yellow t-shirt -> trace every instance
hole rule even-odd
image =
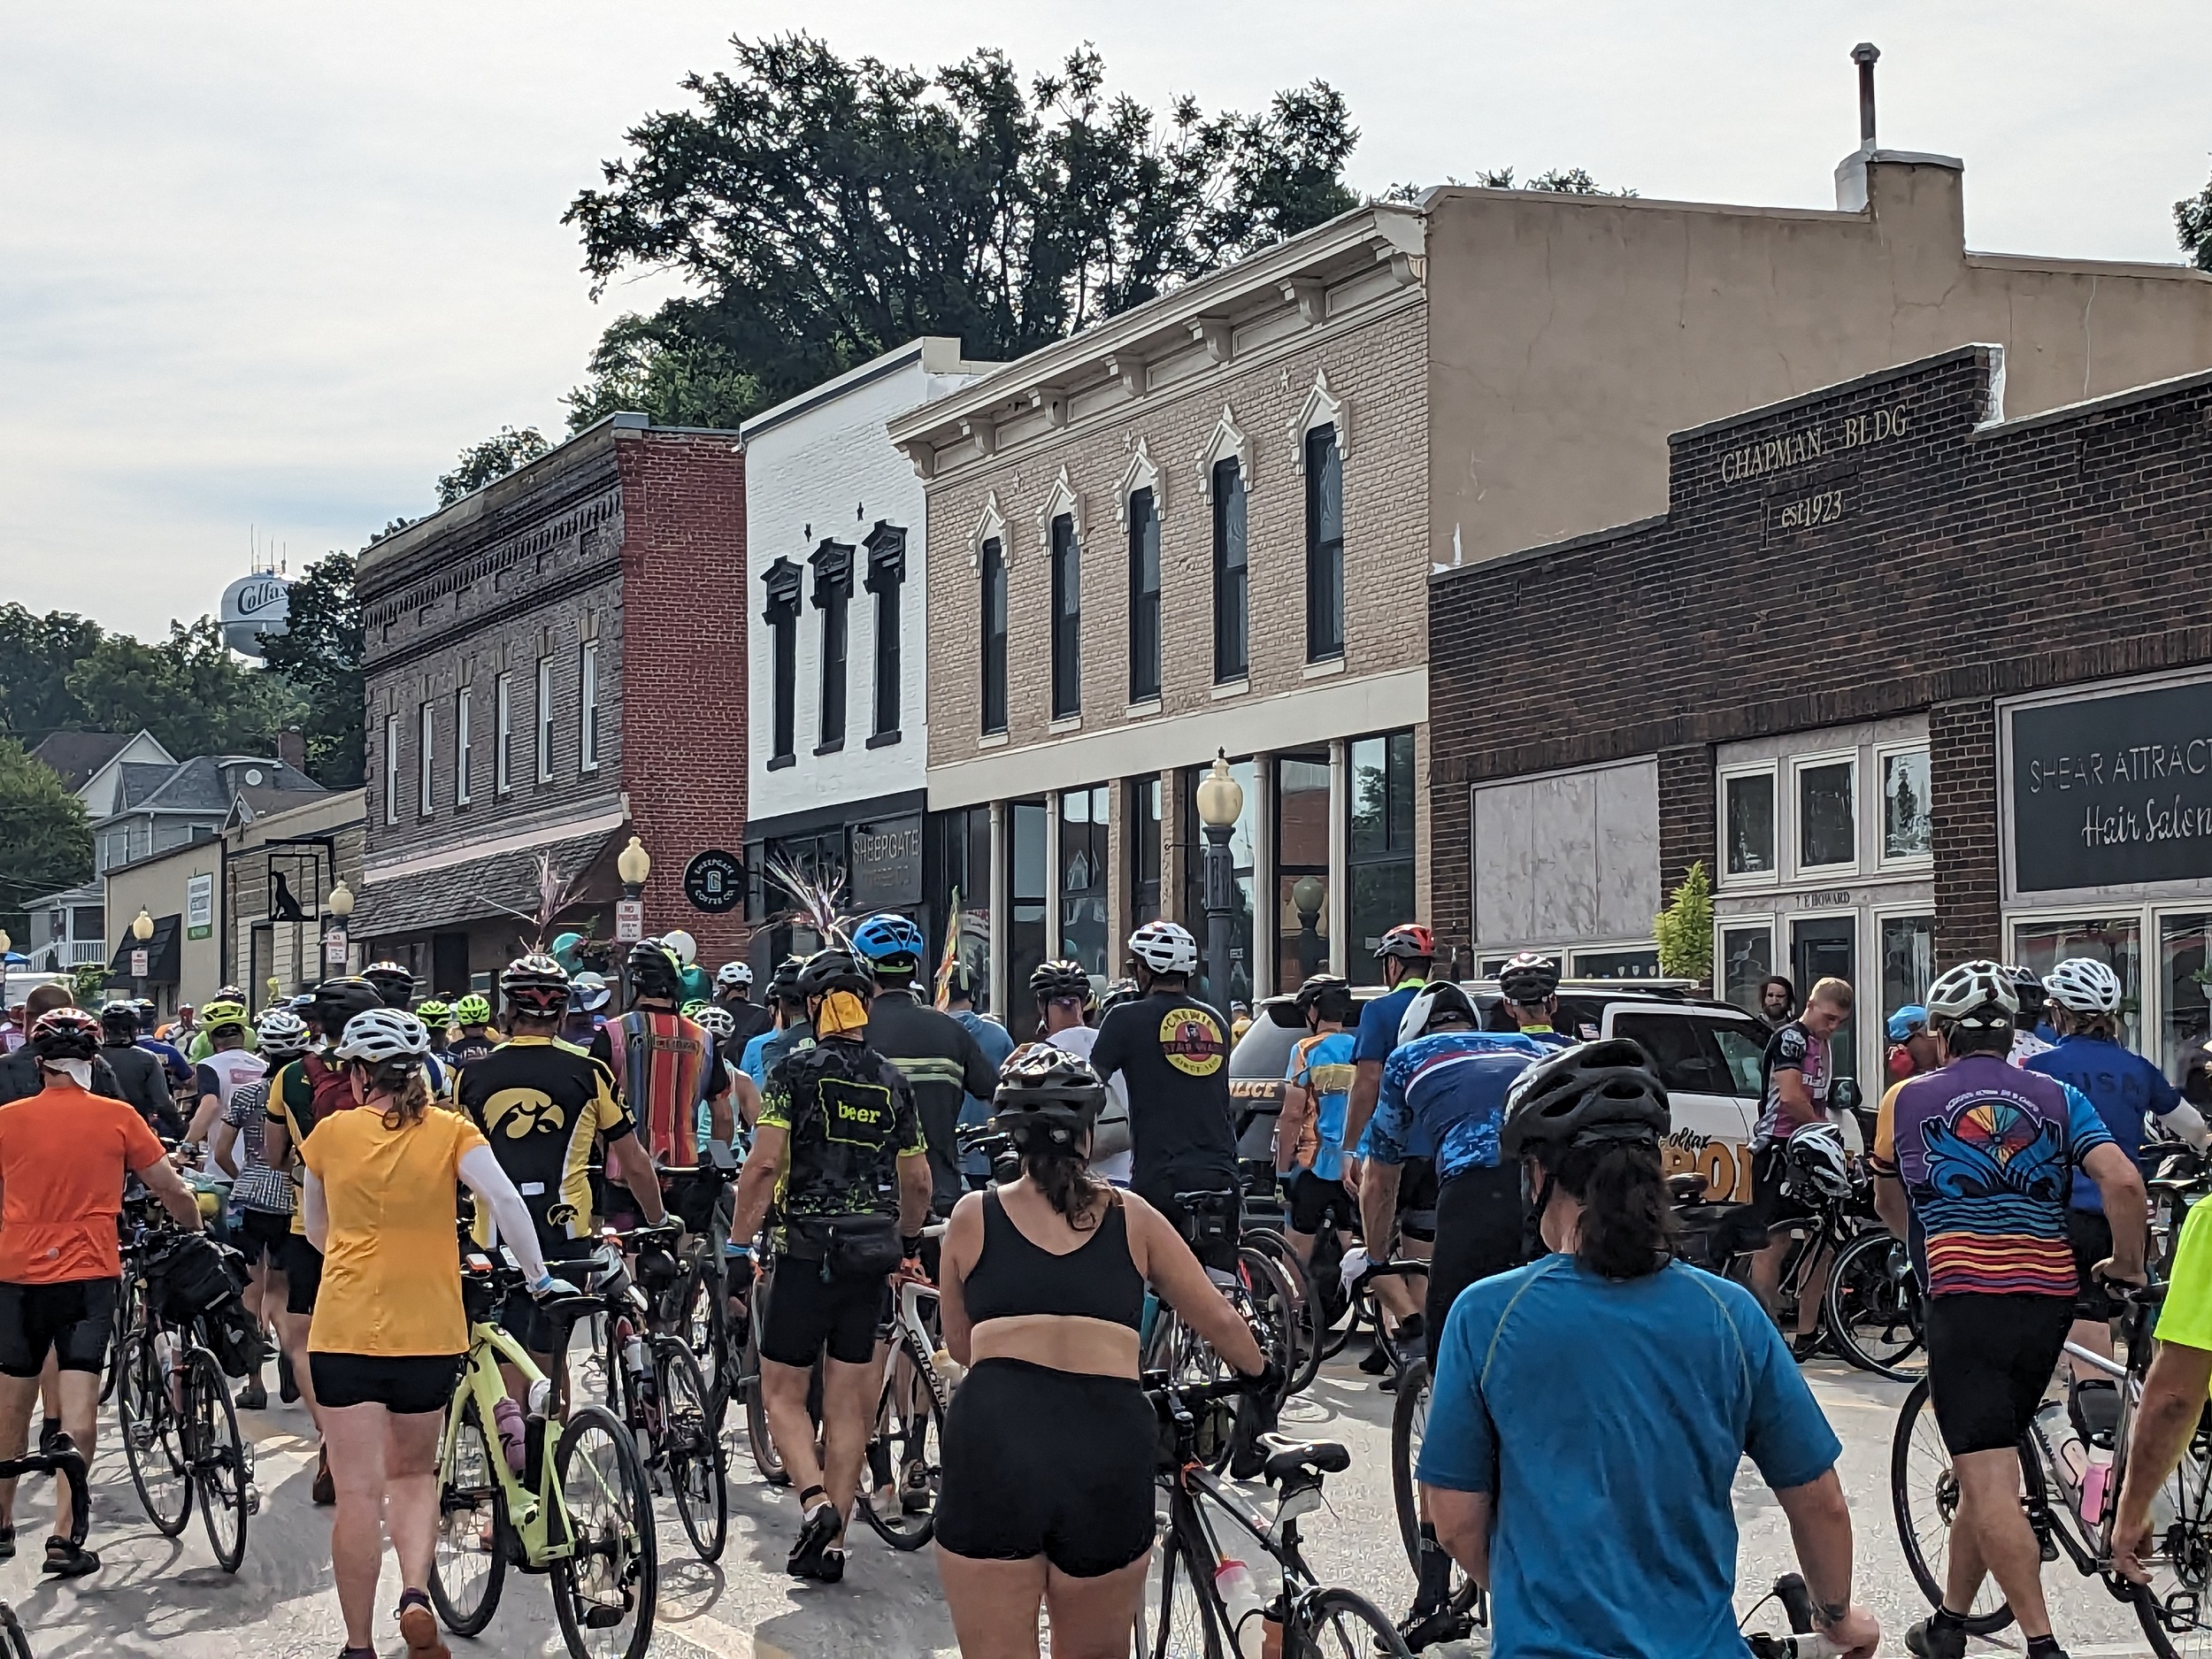
[[[310,1334],[310,1351],[393,1356],[450,1356],[465,1352],[469,1335],[461,1296],[456,1197],[458,1162],[486,1141],[470,1121],[448,1110],[431,1110],[413,1124],[388,1130],[381,1112],[364,1109],[335,1113],[317,1125],[303,1147],[303,1162],[322,1186],[328,1223],[324,1270]]]
[[[2181,1231],[2169,1273],[2169,1288],[2158,1311],[2154,1334],[2158,1340],[2212,1351],[2212,1203],[2199,1203],[2190,1210]]]

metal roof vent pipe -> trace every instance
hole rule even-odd
[[[1851,58],[1858,66],[1860,133],[1860,150],[1869,155],[1876,150],[1875,65],[1880,55],[1878,48],[1872,43],[1862,42],[1852,50]]]

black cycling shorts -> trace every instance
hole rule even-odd
[[[1400,1184],[1397,1203],[1399,1230],[1405,1239],[1425,1242],[1432,1241],[1437,1237],[1436,1214],[1439,1199],[1439,1187],[1433,1158],[1408,1156],[1400,1165]]]
[[[0,1373],[19,1380],[39,1378],[50,1352],[59,1370],[98,1373],[104,1366],[113,1325],[119,1285],[116,1279],[104,1279],[41,1284],[0,1284]]]
[[[304,1317],[313,1313],[322,1275],[324,1256],[303,1233],[289,1233],[280,1256],[288,1277],[287,1312]]]
[[[849,1364],[865,1364],[874,1358],[879,1332],[889,1316],[890,1288],[883,1276],[823,1279],[821,1262],[783,1256],[777,1261],[758,1343],[764,1360],[802,1369],[810,1369],[825,1352],[834,1361]]]
[[[1519,1165],[1515,1164],[1464,1171],[1446,1180],[1440,1188],[1436,1210],[1437,1228],[1424,1311],[1428,1358],[1433,1371],[1445,1323],[1459,1294],[1478,1280],[1520,1266],[1525,1256]]]
[[[1123,1569],[1148,1555],[1156,1532],[1154,1482],[1159,1427],[1154,1408],[1135,1379],[1066,1372],[1014,1359],[987,1357],[971,1369],[956,1394],[945,1423],[941,1486],[935,1514],[934,1540],[949,1554],[974,1559],[1023,1561],[1041,1555],[1069,1577],[1094,1578]]]
[[[1358,1205],[1341,1179],[1325,1179],[1310,1170],[1295,1171],[1289,1186],[1288,1225],[1301,1235],[1316,1236],[1328,1225],[1347,1232],[1357,1227]]]
[[[285,1271],[287,1240],[290,1238],[290,1214],[242,1208],[234,1240],[250,1265],[259,1264],[265,1258],[279,1271]]]
[[[1786,1144],[1778,1140],[1753,1153],[1751,1207],[1762,1227],[1768,1229],[1810,1216],[1812,1212],[1799,1198],[1784,1190],[1788,1174]]]
[[[309,1358],[315,1398],[321,1409],[340,1409],[367,1404],[381,1405],[394,1414],[416,1415],[445,1411],[456,1389],[465,1356],[393,1356],[311,1351]]]
[[[2074,1300],[2062,1296],[1955,1294],[1931,1297],[1926,1303],[1925,1331],[1931,1401],[1945,1445],[1953,1456],[2012,1448],[2028,1430],[2061,1356],[2074,1314]]]
[[[2079,1282],[2075,1308],[2077,1318],[2107,1322],[2120,1316],[2123,1305],[2096,1277],[2092,1270],[2112,1256],[2113,1237],[2108,1218],[2102,1211],[2070,1209],[2067,1215],[2070,1240]]]

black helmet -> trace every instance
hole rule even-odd
[[[1507,1000],[1524,1007],[1539,1005],[1555,993],[1560,977],[1555,963],[1536,952],[1524,951],[1514,956],[1500,968],[1495,978],[1501,992]]]
[[[219,988],[211,1001],[244,1002],[248,1000],[243,989],[234,985],[226,985]]]
[[[1030,976],[1029,986],[1033,995],[1041,1002],[1078,998],[1087,1008],[1093,1000],[1094,989],[1090,975],[1080,964],[1066,958],[1041,962]]]
[[[1611,1141],[1640,1141],[1654,1145],[1671,1128],[1668,1095],[1640,1044],[1619,1037],[1583,1043],[1540,1059],[1522,1072],[1507,1090],[1500,1140],[1501,1153],[1506,1157]]]
[[[773,970],[766,987],[766,996],[785,1002],[802,1002],[803,999],[798,988],[798,979],[804,961],[795,954],[783,958]]]
[[[1135,999],[1141,994],[1133,978],[1124,977],[1112,981],[1107,987],[1098,1004],[1098,1011],[1101,1018],[1123,1003]]]
[[[500,975],[499,988],[507,1003],[531,1017],[544,1018],[555,1018],[567,1009],[572,979],[557,960],[547,955],[532,953],[514,960]]]
[[[121,1041],[134,1041],[141,1029],[138,1011],[134,1004],[127,1001],[110,1002],[99,1010],[99,1018],[104,1035],[110,1039]]]
[[[364,976],[340,976],[324,979],[316,988],[311,1014],[328,1041],[334,1043],[349,1021],[360,1013],[388,1005],[378,989]]]
[[[1317,1009],[1322,1018],[1341,1024],[1348,1018],[1353,1004],[1349,981],[1342,976],[1317,972],[1304,980],[1295,994],[1294,1003],[1302,1025],[1310,1011]]]
[[[849,951],[833,948],[818,951],[806,960],[798,973],[796,988],[800,996],[810,1001],[837,990],[848,990],[865,998],[872,997],[877,983],[867,964]]]
[[[1028,1047],[1004,1064],[994,1097],[994,1125],[1011,1133],[1018,1144],[1030,1134],[1041,1132],[1056,1143],[1064,1145],[1093,1125],[1106,1097],[1106,1087],[1087,1060],[1040,1041]]]
[[[643,940],[631,946],[626,961],[633,995],[672,999],[681,993],[680,970],[672,954],[657,940]]]
[[[2004,969],[2014,985],[2019,1005],[2016,1024],[2019,1028],[2032,1029],[2040,1022],[2048,1000],[2048,990],[2042,979],[2026,966],[2008,965]]]
[[[358,977],[374,988],[383,1005],[405,1010],[411,1004],[414,994],[414,979],[408,969],[394,962],[387,960],[373,964],[362,970]]]

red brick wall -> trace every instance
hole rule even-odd
[[[741,953],[746,935],[741,909],[717,917],[694,910],[682,895],[683,868],[696,852],[713,846],[741,856],[747,803],[746,541],[742,460],[733,434],[647,431],[618,446],[626,530],[621,551],[623,779],[636,833],[653,858],[646,895],[646,927],[656,933],[681,926],[698,938],[701,962],[710,969]]]

